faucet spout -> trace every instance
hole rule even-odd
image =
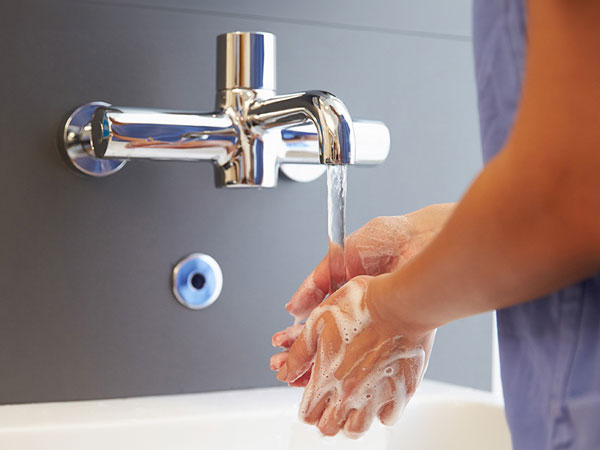
[[[119,170],[127,160],[142,159],[198,161],[211,161],[216,167],[217,185],[231,187],[276,187],[280,167],[291,179],[307,181],[307,173],[318,173],[320,169],[306,165],[378,164],[384,161],[389,151],[389,132],[385,124],[378,122],[353,121],[344,103],[329,92],[314,90],[285,95],[275,95],[275,37],[268,33],[233,32],[220,35],[217,39],[217,84],[216,107],[212,113],[177,112],[114,106],[101,102],[82,105],[69,116],[61,128],[61,146],[67,158],[76,169],[93,176],[107,176]]]
[[[262,130],[278,127],[285,127],[312,122],[316,128],[319,145],[319,163],[324,164],[355,164],[355,140],[352,119],[346,107],[341,100],[328,92],[315,90],[286,95],[282,95],[255,101],[248,108],[248,123],[253,129]]]

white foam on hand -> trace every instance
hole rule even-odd
[[[333,298],[315,309],[307,321],[304,331],[307,354],[312,355],[312,373],[304,392],[299,412],[300,419],[310,423],[318,423],[319,428],[327,434],[336,433],[340,428],[349,437],[356,438],[366,431],[376,416],[386,425],[393,424],[404,408],[420,381],[425,370],[427,355],[422,345],[411,345],[400,335],[378,335],[377,330],[365,301],[365,295],[367,287],[366,276],[349,282],[335,294]],[[338,337],[337,342],[324,342],[324,328],[326,327],[335,327]],[[320,336],[313,340],[310,336]]]

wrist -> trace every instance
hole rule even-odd
[[[392,328],[398,332],[414,336],[425,335],[436,328],[435,324],[428,323],[420,316],[418,302],[410,299],[405,290],[396,286],[400,286],[395,279],[395,273],[380,275],[372,279],[369,283],[366,294],[366,302],[374,322]]]
[[[413,231],[415,234],[427,237],[432,237],[438,234],[438,233],[443,227],[455,208],[456,203],[442,203],[429,205],[406,215],[412,225]]]
[[[432,204],[410,213],[405,216],[409,224],[409,232],[411,236],[413,247],[420,250],[426,246],[439,232],[443,227],[451,215],[455,208],[456,203],[445,203],[443,204]]]

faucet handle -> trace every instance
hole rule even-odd
[[[289,178],[295,181],[306,182],[316,180],[325,172],[326,166],[322,164],[303,164],[301,158],[311,154],[318,155],[319,151],[318,140],[315,127],[312,123],[288,128],[281,131],[281,140],[274,142],[278,147],[278,155],[281,171]],[[353,124],[355,139],[355,164],[362,166],[370,166],[380,164],[387,159],[390,149],[390,131],[383,122],[366,120],[354,120]],[[318,157],[312,159],[318,162]]]
[[[269,91],[273,96],[276,88],[275,67],[275,37],[272,33],[260,32],[237,32],[223,33],[217,37],[217,90],[237,89],[238,88]]]

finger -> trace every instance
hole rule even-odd
[[[270,369],[276,371],[278,370],[284,365],[288,358],[288,351],[283,351],[285,352],[281,352],[274,355],[270,358]]]
[[[305,403],[304,398],[302,404],[305,409],[300,411],[301,415],[301,419],[305,422],[311,425],[317,424],[321,418],[325,410],[331,401],[331,396],[328,392],[327,394],[317,399],[311,399]],[[310,395],[310,390],[306,390],[304,395]]]
[[[422,365],[418,359],[410,358],[411,359],[400,360],[396,365],[396,370],[399,374],[392,377],[386,378],[386,383],[389,393],[384,396],[386,400],[379,410],[377,415],[382,424],[390,426],[394,425],[404,410],[408,402],[414,393],[420,381],[420,373]]]
[[[379,398],[383,399],[377,415],[382,424],[390,426],[394,424],[403,411],[413,392],[416,386],[416,381],[411,364],[411,360],[400,360],[397,364],[390,366],[397,374],[391,377],[386,377],[380,384],[382,387]]]
[[[345,242],[344,257],[347,274],[347,279],[351,279],[359,275],[372,275],[363,264],[363,257],[358,249],[356,236],[357,230],[348,236]]]
[[[275,347],[279,347],[288,348],[292,345],[304,328],[304,324],[297,324],[289,327],[279,332],[274,334],[272,340],[272,345]]]
[[[392,401],[387,403],[381,407],[378,413],[378,417],[382,424],[389,426],[394,425],[398,418],[402,409],[401,405],[396,401]]]
[[[285,307],[288,312],[295,317],[297,323],[308,317],[313,309],[322,302],[329,290],[329,272],[328,257],[326,257],[321,261],[310,275],[306,278]]]
[[[338,404],[332,401],[331,402],[322,414],[317,426],[323,435],[328,436],[335,436],[343,427],[346,416],[340,408]]]
[[[358,439],[361,435],[367,431],[371,424],[373,418],[369,408],[363,408],[359,410],[355,409],[351,410],[343,427],[343,434],[352,439]]]
[[[306,387],[308,384],[310,380],[312,373],[312,368],[310,368],[299,378],[289,383],[288,383],[290,387]]]
[[[415,392],[423,376],[424,356],[418,355],[414,357],[399,360],[397,364],[397,370],[401,377],[397,387],[400,392],[404,392],[404,395],[407,396],[407,401]]]
[[[316,324],[304,329],[290,348],[288,359],[278,372],[277,377],[280,381],[288,382],[293,382],[299,378],[311,367],[317,348],[317,340],[320,330],[324,324],[324,319],[322,316],[315,319]]]

